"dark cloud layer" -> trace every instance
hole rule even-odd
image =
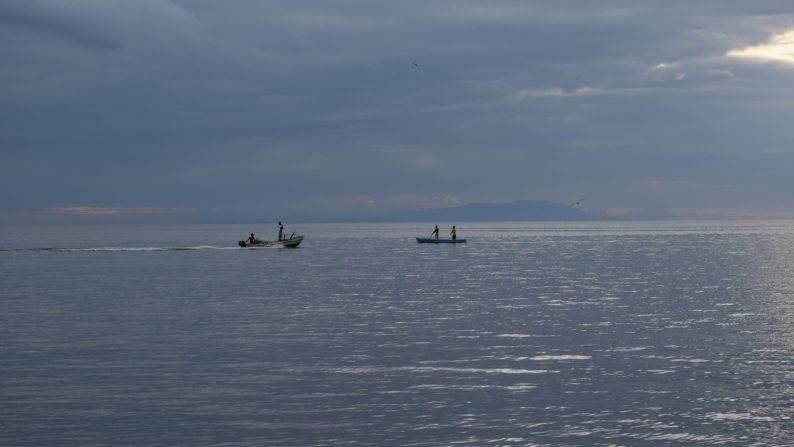
[[[794,6],[785,1],[514,1],[410,1],[388,4],[359,1],[186,1],[9,0],[0,4],[0,215],[28,216],[41,210],[83,208],[191,210],[190,215],[216,219],[270,218],[289,214],[326,215],[380,213],[466,202],[544,199],[565,202],[585,196],[591,211],[638,209],[658,213],[684,209],[736,215],[738,209],[760,216],[794,213],[792,191],[794,95],[789,87],[794,74],[794,46],[773,38],[794,29]]]

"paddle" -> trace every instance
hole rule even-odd
[[[433,239],[435,235],[435,239],[438,239],[439,236],[438,231],[438,226],[436,225],[434,229],[431,233],[428,239]]]

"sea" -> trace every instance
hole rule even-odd
[[[417,244],[415,237],[428,237],[435,223],[287,225],[306,238],[298,248],[241,249],[236,242],[254,231],[260,239],[276,236],[276,224],[228,225],[3,227],[0,232],[0,446],[793,446],[794,434],[794,221],[667,222],[614,222],[456,223],[465,244]],[[440,223],[442,238],[452,224]]]

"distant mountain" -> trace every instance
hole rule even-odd
[[[477,203],[454,207],[449,207],[402,213],[388,216],[377,221],[408,222],[410,221],[447,222],[476,221],[559,221],[582,220],[603,220],[603,216],[590,214],[571,206],[554,202],[525,200],[506,203]]]

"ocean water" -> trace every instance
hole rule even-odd
[[[413,237],[429,235],[432,224],[293,225],[306,239],[298,249],[238,249],[235,242],[251,232],[275,234],[275,226],[221,226],[2,228],[0,242],[0,445],[19,446],[163,445],[284,446],[794,446],[794,222],[459,223],[459,237],[468,239],[467,245],[417,245]]]

